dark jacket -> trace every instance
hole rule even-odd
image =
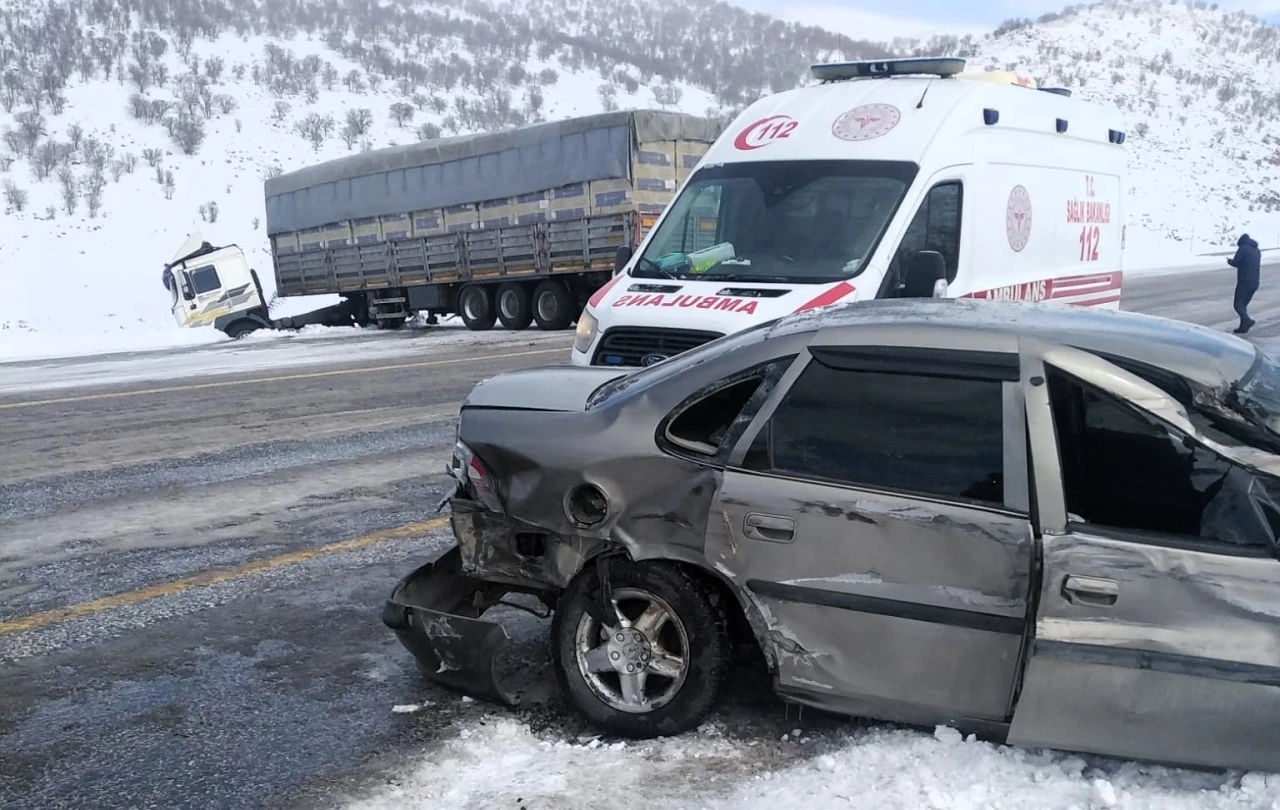
[[[1260,280],[1260,253],[1257,242],[1252,239],[1248,234],[1243,234],[1237,242],[1238,248],[1234,257],[1228,260],[1228,264],[1237,269],[1237,286],[1256,287]]]

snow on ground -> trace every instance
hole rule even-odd
[[[532,330],[517,333],[499,329],[482,333],[445,325],[403,331],[394,335],[372,329],[308,327],[298,333],[256,333],[234,342],[224,337],[219,345],[198,351],[176,350],[138,354],[95,354],[73,362],[47,356],[0,364],[0,394],[27,394],[96,385],[118,385],[161,381],[172,383],[200,378],[211,380],[230,374],[263,373],[291,374],[312,367],[376,360],[394,364],[433,363],[458,357],[449,350],[462,345],[492,345],[494,353],[547,352],[540,357],[548,364],[566,363],[569,353],[567,333]]]
[[[397,776],[391,786],[352,803],[347,810],[487,810],[507,807],[528,810],[658,810],[825,810],[830,807],[863,810],[1202,810],[1280,810],[1280,776],[1191,771],[995,745],[966,738],[948,727],[929,733],[880,727],[815,739],[800,730],[780,743],[730,740],[712,726],[677,738],[638,742],[571,741],[540,737],[512,718],[498,716],[460,730],[457,738],[430,752],[416,770]]]

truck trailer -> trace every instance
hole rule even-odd
[[[338,320],[395,329],[417,313],[426,313],[432,323],[438,316],[457,313],[469,329],[538,327],[549,330],[570,328],[592,294],[609,280],[650,228],[718,134],[721,126],[711,118],[654,110],[628,110],[390,147],[341,158],[268,179],[265,184],[266,222],[278,297],[337,294],[347,300],[334,313]],[[251,312],[244,316],[260,328],[274,326],[270,319]],[[230,333],[234,324],[223,316],[220,328]]]

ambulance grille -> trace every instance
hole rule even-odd
[[[650,358],[649,366],[656,362],[652,356],[670,357],[724,336],[717,332],[676,329],[636,327],[615,327],[604,332],[592,361],[592,365],[613,366],[643,366],[645,358]]]

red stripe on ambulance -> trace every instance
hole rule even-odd
[[[1038,280],[977,291],[961,297],[990,300],[1029,301],[1036,302],[1049,300],[1088,306],[1114,303],[1120,300],[1122,285],[1122,271]]]
[[[838,284],[826,290],[794,311],[800,312],[833,304],[854,291],[855,287],[847,281],[843,281]]]
[[[596,291],[589,299],[588,305],[592,307],[597,307],[612,288],[626,274],[620,273],[612,278]]]

